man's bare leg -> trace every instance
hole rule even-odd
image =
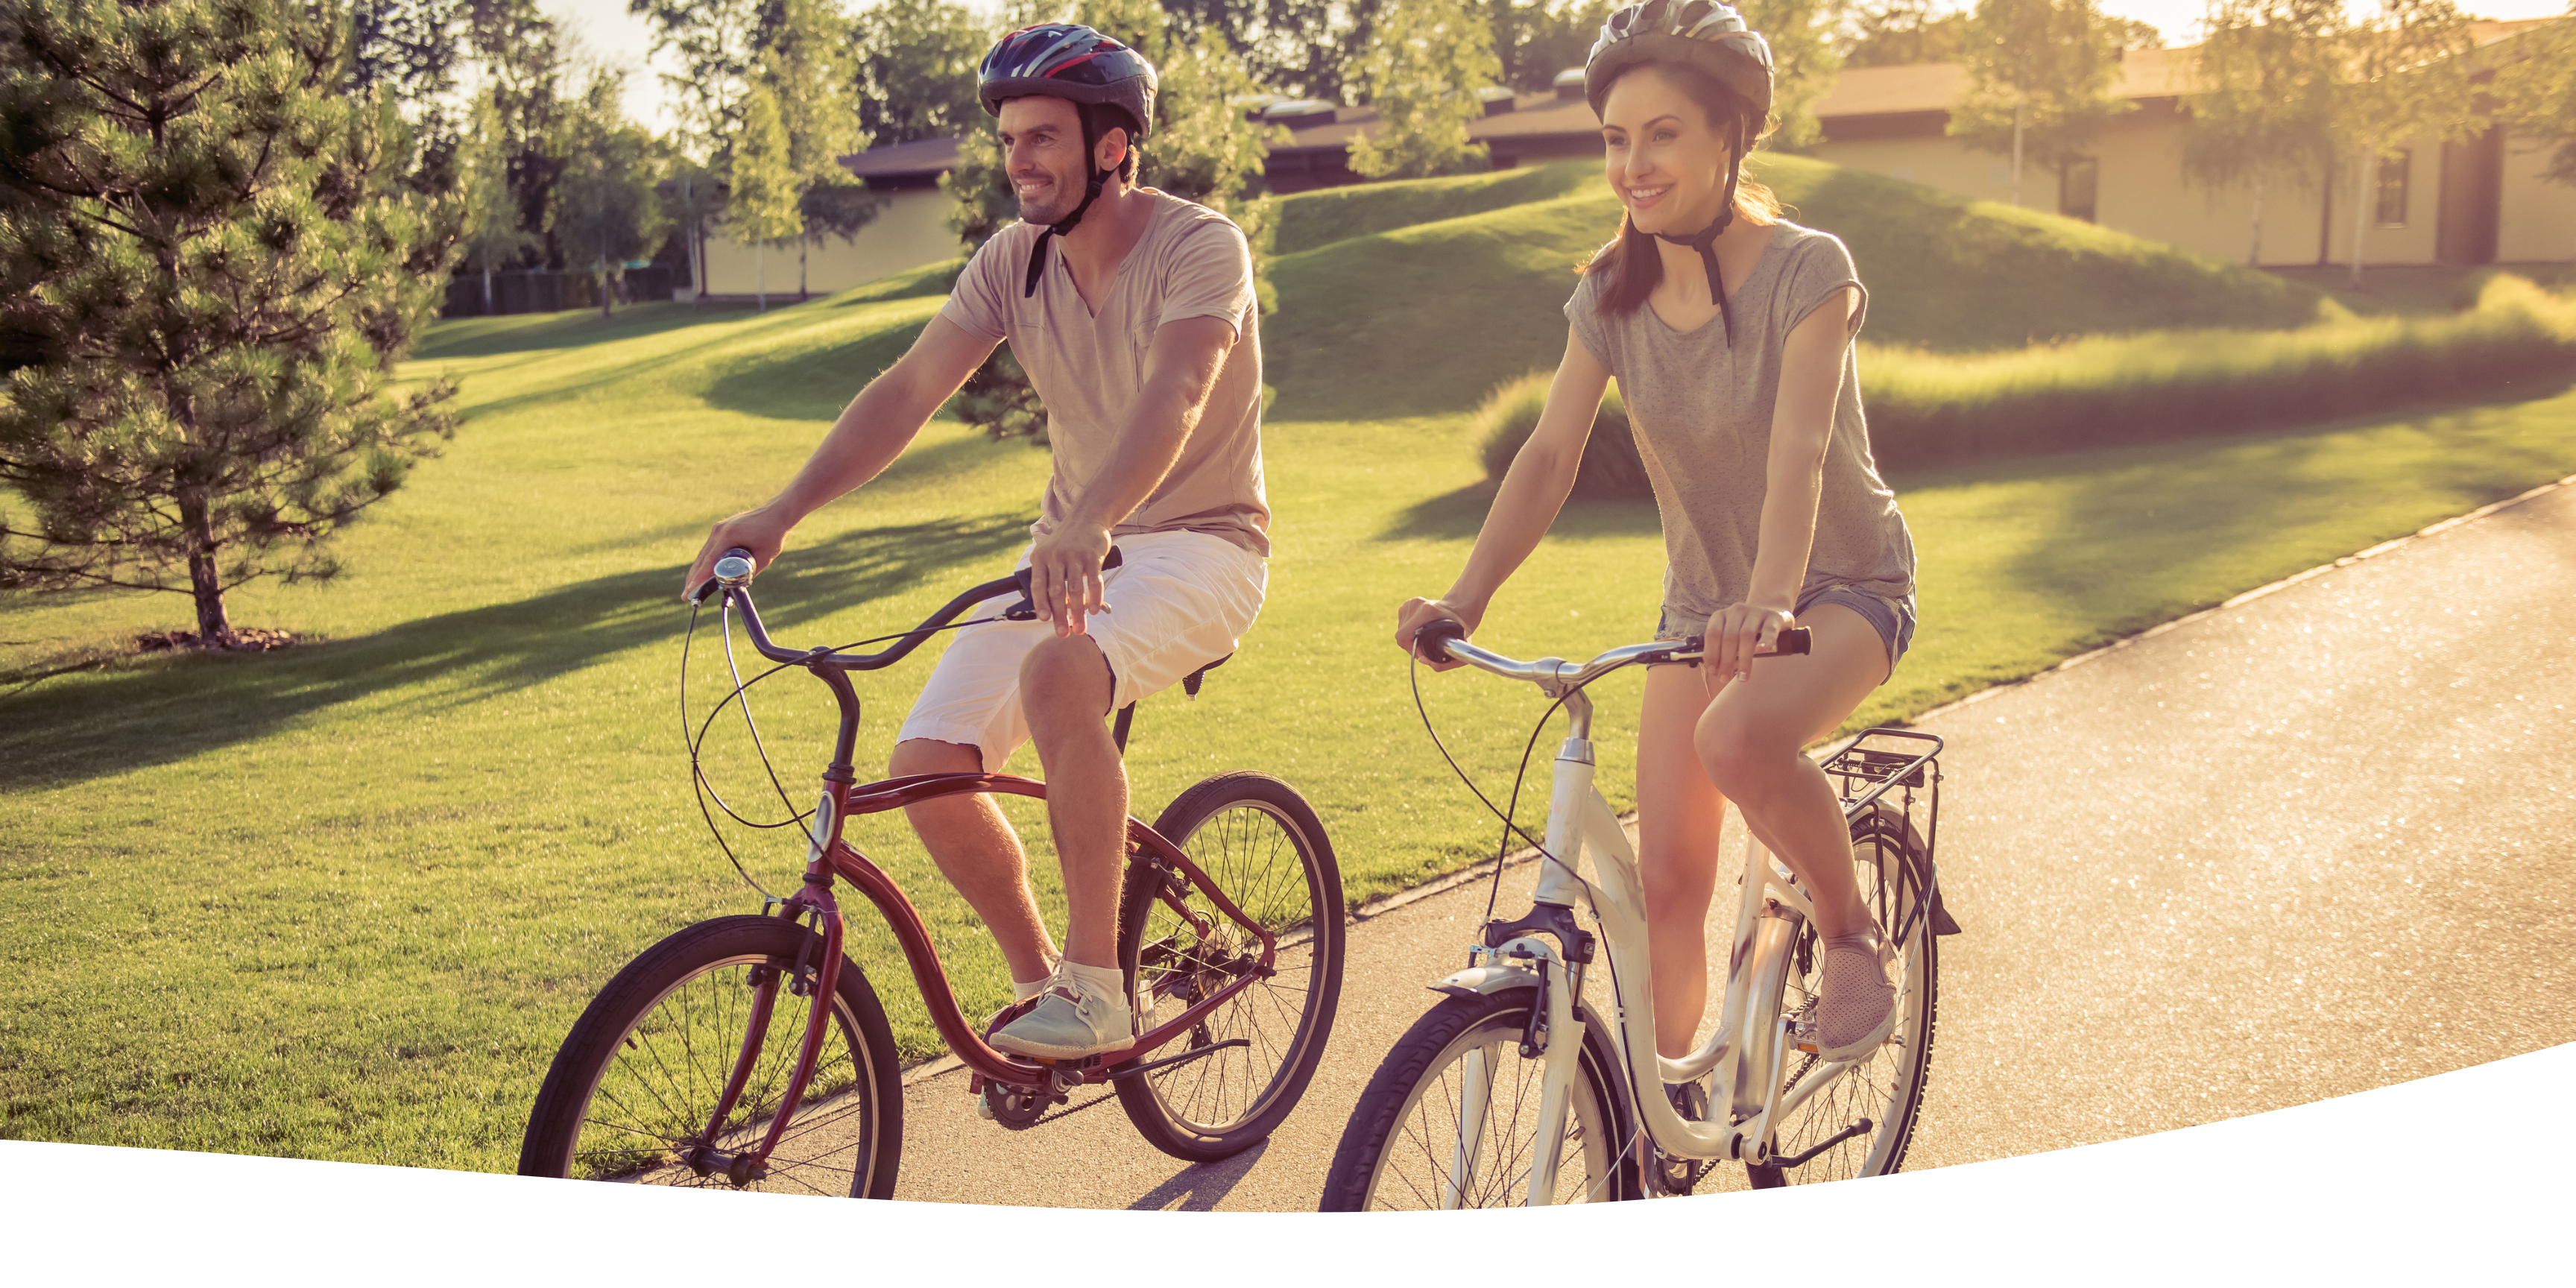
[[[1125,852],[1128,786],[1122,758],[1104,721],[1113,693],[1111,671],[1097,644],[1085,635],[1046,638],[1030,652],[1021,669],[1021,703],[1048,783],[1047,804],[1051,830],[1063,868],[1069,920],[1064,956],[1075,964],[1117,970],[1116,925]]]
[[[1015,981],[1042,980],[1051,973],[1054,944],[1041,918],[1028,882],[1025,852],[1010,825],[989,796],[978,794],[945,797],[906,807],[909,818],[941,872],[966,899],[997,940]],[[898,743],[889,770],[894,775],[983,772],[979,749],[925,738]]]

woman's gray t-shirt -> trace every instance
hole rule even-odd
[[[1666,606],[1704,618],[1747,597],[1751,590],[1774,409],[1785,342],[1795,326],[1844,287],[1860,288],[1848,250],[1835,236],[1783,221],[1775,225],[1756,266],[1728,298],[1735,331],[1730,348],[1724,322],[1715,317],[1689,333],[1675,331],[1647,303],[1625,318],[1598,309],[1609,275],[1586,273],[1564,309],[1576,337],[1616,378],[1659,509],[1667,547]],[[1799,599],[1830,586],[1847,586],[1899,600],[1914,590],[1914,554],[1909,531],[1869,449],[1852,345],[1845,345],[1813,543]],[[1866,308],[1865,290],[1850,327],[1856,335]]]

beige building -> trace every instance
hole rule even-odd
[[[2390,265],[2511,263],[2576,259],[2576,188],[2544,182],[2547,155],[2493,130],[2471,143],[2414,138],[2376,175],[2364,245],[2366,263]],[[2253,240],[2251,188],[2213,191],[2185,182],[2181,156],[2189,121],[2182,99],[2198,89],[2189,48],[2127,51],[2113,92],[2137,106],[2097,135],[2087,157],[2059,172],[2026,164],[2019,203],[2231,261],[2245,262]],[[2014,196],[2010,162],[1945,136],[1949,106],[1959,98],[1966,74],[1957,63],[1846,70],[1817,107],[1825,138],[1813,153],[1825,160],[1978,199],[2009,202]],[[822,295],[959,255],[960,244],[944,225],[951,205],[935,181],[956,163],[960,138],[892,145],[842,159],[886,204],[857,238],[807,247],[806,289]],[[1469,134],[1487,144],[1497,168],[1601,155],[1599,128],[1575,68],[1550,91],[1516,96],[1492,93]],[[1359,182],[1346,166],[1349,142],[1378,124],[1375,109],[1297,100],[1258,109],[1289,138],[1269,150],[1265,175],[1272,191],[1286,193]],[[2270,182],[2265,192],[2261,263],[2278,266],[2351,261],[2354,188],[2347,161],[2328,192],[2286,181]],[[716,231],[707,244],[708,290],[713,296],[749,299],[755,290],[755,252]],[[761,252],[769,294],[794,298],[797,256],[793,246]],[[2472,24],[2482,50],[2542,24],[2527,22]]]
[[[960,139],[939,138],[889,146],[842,158],[843,166],[865,181],[880,203],[876,217],[851,240],[828,239],[805,246],[805,290],[814,295],[828,294],[963,254],[959,239],[945,224],[954,204],[937,186],[937,178],[955,165]],[[750,300],[764,286],[771,303],[795,299],[798,286],[798,249],[794,244],[756,248],[730,239],[721,227],[709,231],[705,253],[706,290],[710,298]]]
[[[2447,143],[2432,134],[2402,142],[2400,156],[2381,165],[2372,187],[2363,254],[2370,264],[2474,264],[2576,259],[2576,189],[2543,181],[2548,156],[2493,129],[2470,143]],[[2087,156],[2060,172],[2025,164],[2019,203],[2242,263],[2253,244],[2251,185],[2213,191],[2185,181],[2181,154],[2189,123],[2182,97],[2196,91],[2192,49],[2128,50],[2113,92],[2136,107],[2097,134]],[[1985,200],[2012,200],[2010,160],[1969,148],[1944,134],[1949,108],[1964,87],[1965,71],[1955,63],[1847,70],[1817,108],[1826,136],[1814,154],[1824,160]],[[2328,193],[2282,180],[2266,183],[2260,261],[2267,265],[2350,263],[2354,229],[2352,161],[2347,158]],[[2475,23],[2476,39],[2485,47],[2539,23]]]

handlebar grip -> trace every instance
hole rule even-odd
[[[720,585],[737,586],[746,583],[756,570],[754,555],[749,549],[737,546],[728,549],[713,565],[710,577],[701,583],[689,596],[689,603],[700,603]]]
[[[1416,650],[1422,659],[1436,664],[1451,661],[1451,656],[1440,646],[1449,641],[1465,639],[1467,633],[1464,624],[1449,618],[1439,618],[1416,630],[1413,640]]]
[[[1033,620],[1035,616],[1034,595],[1031,579],[1033,568],[1021,567],[1013,575],[1021,598],[1019,602],[1003,614],[1009,620]],[[1114,544],[1103,559],[1100,569],[1104,572],[1123,566],[1123,553]]]
[[[1773,648],[1766,652],[1755,653],[1755,657],[1798,655],[1807,655],[1810,651],[1812,640],[1809,628],[1793,627],[1782,630],[1775,638]],[[1705,637],[1692,636],[1685,639],[1675,651],[1682,653],[1700,653],[1705,651]]]

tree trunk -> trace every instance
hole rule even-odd
[[[2263,205],[2265,192],[2265,175],[2259,170],[2255,173],[2252,202],[2251,233],[2248,263],[2249,267],[2260,268],[2261,262]]]
[[[2011,164],[2011,203],[2018,209],[2022,204],[2023,137],[2024,111],[2023,105],[2017,102],[2015,107],[2013,145]]]
[[[808,298],[807,285],[807,239],[800,238],[798,245],[799,253],[799,278],[798,299],[801,304]]]
[[[765,266],[763,258],[764,243],[755,240],[756,297],[756,312],[765,313],[766,306],[765,295]]]
[[[2323,268],[2330,264],[2330,239],[2333,212],[2331,206],[2334,178],[2332,171],[2332,154],[2329,148],[2324,150],[2323,172],[2320,183],[2321,209],[2316,267]]]
[[[2355,233],[2352,255],[2350,284],[2356,288],[2361,284],[2364,259],[2364,237],[2369,220],[2372,194],[2370,190],[2375,179],[2375,149],[2366,143],[2361,154],[2356,190]]]
[[[177,497],[182,527],[189,544],[188,561],[200,643],[213,644],[229,635],[230,627],[223,599],[208,500],[201,493],[189,492]]]
[[[488,262],[482,270],[482,291],[485,308],[485,316],[492,316],[494,311],[492,281],[492,275]]]

